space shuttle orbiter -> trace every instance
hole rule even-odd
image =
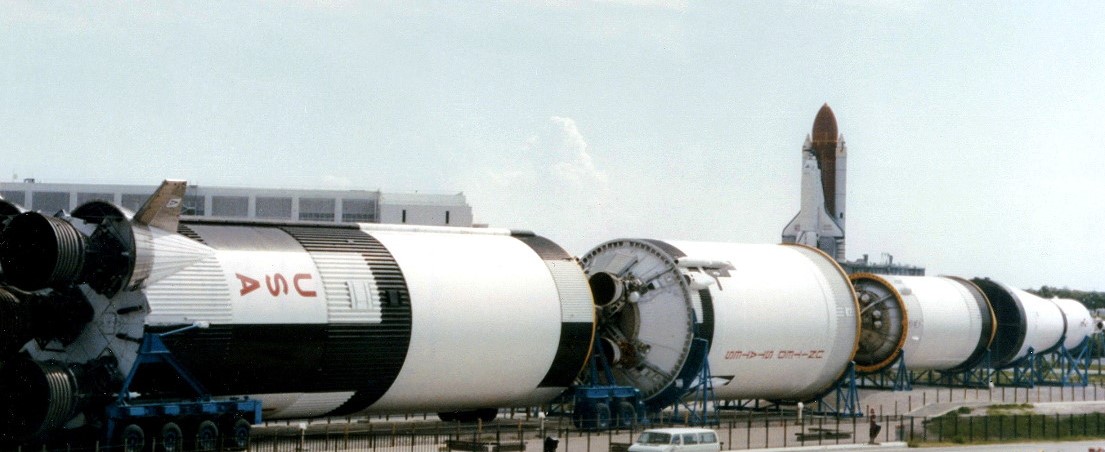
[[[802,182],[800,211],[783,229],[782,238],[783,243],[798,243],[818,248],[840,261],[845,260],[844,231],[844,214],[846,198],[846,147],[842,136],[838,135],[835,117],[830,107],[826,103],[819,111],[815,119],[812,134],[806,138],[802,151]]]

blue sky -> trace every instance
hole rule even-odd
[[[1090,2],[885,2],[881,1],[707,2],[680,1],[410,2],[279,1],[257,2],[1,2],[0,7],[0,177],[31,177],[48,182],[154,183],[166,177],[205,185],[441,192],[465,192],[480,223],[535,230],[579,255],[607,239],[626,236],[761,243],[778,242],[781,230],[799,208],[800,147],[820,105],[830,103],[849,146],[848,256],[893,254],[896,260],[927,266],[931,274],[990,277],[1021,287],[1052,285],[1105,291],[1105,30],[1105,8]]]

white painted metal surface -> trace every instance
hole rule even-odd
[[[700,258],[720,259],[730,261],[735,268],[729,278],[720,278],[717,286],[710,288],[715,308],[715,336],[709,357],[712,375],[729,380],[715,387],[715,393],[721,399],[763,399],[807,400],[827,391],[846,369],[855,352],[858,329],[857,304],[849,279],[832,259],[816,249],[794,246],[717,244],[674,242],[687,253]]]
[[[861,332],[861,337],[882,339],[881,350],[888,352],[879,355],[879,362],[873,364],[868,371],[877,371],[891,365],[899,348],[904,354],[905,365],[911,370],[946,370],[964,367],[972,357],[979,357],[989,345],[994,331],[993,314],[978,289],[971,286],[969,282],[945,277],[928,277],[855,274],[851,278],[861,299],[861,309],[865,309],[863,299],[867,294],[878,298],[881,294],[887,294],[895,306],[904,306],[906,315],[893,317],[887,321],[903,322],[904,328],[896,328],[893,335],[885,336]],[[865,320],[862,327],[867,329],[869,322]],[[867,312],[876,312],[873,307]]]
[[[693,338],[709,339],[709,364],[716,381],[713,389],[718,399],[754,399],[806,400],[825,392],[845,370],[854,353],[858,328],[856,302],[848,277],[827,255],[809,247],[698,242],[633,240],[610,241],[587,253],[583,259],[589,275],[608,272],[628,288],[621,299],[604,306],[604,310],[621,309],[614,313],[606,313],[600,322],[600,335],[618,343],[622,361],[614,366],[617,380],[639,387],[647,398],[662,396],[689,364],[701,363],[689,354]]]
[[[504,235],[480,234],[461,236],[454,234],[373,231],[373,235],[391,252],[400,267],[410,292],[412,317],[410,345],[406,361],[397,379],[388,392],[371,409],[375,411],[402,410],[447,410],[453,408],[519,406],[546,402],[563,389],[537,388],[549,369],[557,350],[561,328],[561,301],[555,282],[545,262],[520,240]],[[591,303],[589,292],[575,303]],[[577,279],[585,281],[582,270],[577,270]]]
[[[969,287],[958,281],[943,277],[918,277],[902,276],[901,279],[913,294],[905,296],[908,313],[908,332],[903,350],[907,367],[918,370],[945,370],[960,367],[973,355],[983,351],[988,346],[993,335],[993,315],[988,303],[979,303]]]
[[[1030,347],[1037,353],[1046,353],[1054,350],[1059,346],[1066,329],[1066,320],[1058,305],[1051,300],[1045,299],[1019,289],[1007,287],[1019,299],[1024,310],[1027,321],[1024,343],[1019,351],[1017,356],[1026,356]]]
[[[1095,327],[1095,322],[1089,310],[1080,302],[1072,299],[1056,298],[1051,299],[1061,310],[1066,320],[1066,330],[1064,343],[1063,346],[1069,350],[1075,350],[1086,338],[1094,333]]]
[[[251,397],[261,400],[264,411],[264,417],[268,419],[302,419],[321,416],[333,410],[335,406],[340,406],[352,397],[353,392],[337,392],[333,393],[303,393],[269,394],[256,395]]]
[[[1066,330],[1066,320],[1057,303],[984,277],[971,280],[982,289],[991,303],[998,323],[996,336],[991,347],[993,366],[1000,368],[1018,365],[1026,359],[1030,350],[1037,354],[1050,352],[1059,347]]]

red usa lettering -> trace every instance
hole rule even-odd
[[[310,290],[309,286],[312,284],[313,276],[308,273],[297,273],[292,276],[290,284],[288,278],[280,273],[264,275],[265,286],[270,295],[276,297],[289,294],[292,289],[301,297],[316,297],[318,293],[314,290]],[[258,279],[238,273],[235,273],[236,278],[241,282],[240,296],[244,296],[252,292],[261,288],[261,283]]]

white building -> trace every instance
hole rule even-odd
[[[308,190],[189,186],[184,202],[184,214],[189,215],[223,218],[234,218],[404,224],[444,226],[473,226],[472,210],[462,193],[448,195],[415,193],[407,194],[357,190]],[[105,200],[135,212],[154,191],[156,186],[124,185],[39,183],[29,179],[22,182],[0,182],[0,195],[6,200],[30,210],[52,213],[62,210],[70,211],[83,203],[94,200]]]

